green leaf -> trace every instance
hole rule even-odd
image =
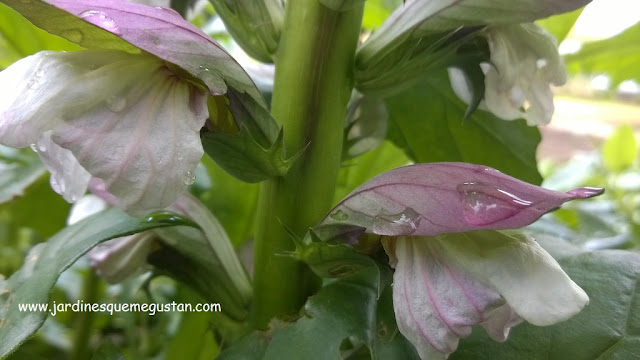
[[[214,132],[201,132],[201,138],[205,152],[222,168],[230,174],[240,180],[249,183],[256,183],[271,178],[285,175],[295,160],[301,153],[297,154],[290,158],[286,158],[284,154],[284,135],[282,131],[273,144],[267,148],[262,147],[254,138],[246,127],[241,127],[240,133],[236,135]]]
[[[572,29],[582,12],[584,8],[581,8],[576,10],[536,21],[537,24],[541,26],[555,37],[560,44],[563,41]]]
[[[371,267],[326,286],[308,300],[298,320],[291,324],[275,321],[267,332],[256,332],[246,337],[221,354],[220,360],[237,360],[260,359],[264,360],[313,359],[342,360],[340,348],[345,339],[362,343],[371,348],[375,338],[377,289],[375,285],[378,277],[377,269]]]
[[[219,129],[212,129],[215,131],[202,130],[201,135],[202,142],[205,151],[220,167],[239,180],[250,183],[256,183],[270,178],[284,175],[301,152],[287,158],[284,151],[284,133],[268,111],[247,94],[242,94],[230,88],[227,94],[229,101],[228,109],[233,115],[233,121],[239,130],[239,134],[230,134]]]
[[[133,53],[140,53],[139,49],[123,40],[117,36],[89,23],[74,15],[60,9],[43,1],[5,0],[1,0],[2,3],[10,7],[24,16],[34,25],[41,29],[45,29],[49,32],[60,36],[72,42],[85,47],[92,47],[127,51]]]
[[[427,76],[416,86],[407,91],[387,99],[390,118],[388,138],[404,151],[408,157],[418,162],[460,161],[490,166],[512,176],[533,184],[540,184],[542,179],[537,169],[536,158],[536,149],[541,137],[537,128],[527,126],[523,120],[511,121],[504,121],[485,111],[477,111],[463,121],[467,106],[453,93],[445,70]]]
[[[513,328],[507,341],[501,344],[489,339],[485,332],[476,328],[470,337],[461,341],[458,350],[449,358],[453,360],[474,359],[480,360],[535,359],[557,360],[628,359],[636,358],[640,352],[640,288],[637,283],[640,278],[640,254],[622,250],[607,250],[592,252],[576,250],[570,255],[566,245],[556,245],[564,241],[557,238],[545,239],[539,236],[538,239],[545,248],[556,247],[563,255],[558,261],[570,277],[583,288],[590,298],[590,304],[577,315],[565,322],[547,327],[538,327],[525,323]]]
[[[192,222],[175,215],[167,216],[160,214],[142,220],[133,218],[117,209],[111,209],[92,216],[64,229],[46,242],[35,246],[29,253],[23,267],[6,280],[0,282],[0,352],[0,358],[6,357],[37,331],[46,319],[48,312],[22,312],[18,309],[19,304],[49,303],[49,294],[58,277],[81,256],[102,241],[160,227],[183,225],[193,226]]]
[[[22,151],[0,146],[0,204],[10,201],[24,194],[25,189],[33,183],[46,172],[39,158],[35,152]]]
[[[4,5],[0,3],[0,70],[9,66],[9,65],[23,57],[34,54],[39,51],[44,50],[56,50],[56,51],[81,49],[80,47],[59,37],[50,34],[34,26],[16,12]]]
[[[638,153],[637,144],[633,130],[628,124],[617,128],[615,132],[605,141],[602,147],[602,151],[603,161],[606,167],[611,171],[617,173],[629,167],[634,163]]]
[[[589,74],[605,73],[611,77],[612,85],[615,86],[625,80],[631,80],[640,81],[640,55],[639,51],[640,27],[640,23],[637,23],[620,34],[610,38],[585,44],[578,53],[569,55],[565,58],[568,68],[574,70],[578,69]]]

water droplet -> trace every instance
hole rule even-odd
[[[379,215],[373,218],[372,229],[373,234],[392,236],[404,236],[413,234],[418,228],[422,216],[414,210],[410,208],[407,208],[399,214],[385,215]]]
[[[36,148],[36,144],[31,144],[30,147],[33,151],[37,153],[38,151],[37,146]]]
[[[205,67],[201,65],[199,65],[198,68],[201,71],[208,72],[211,70],[207,67]]]
[[[180,216],[174,213],[164,210],[159,211],[148,214],[145,218],[140,221],[145,222],[155,222],[163,224],[180,225],[184,225],[189,226],[198,227],[198,225],[189,219]]]
[[[330,217],[331,219],[342,222],[347,221],[349,217],[348,214],[347,214],[341,210],[337,210],[336,212],[331,214]]]
[[[72,30],[68,30],[62,31],[60,35],[70,41],[76,43],[80,43],[84,38],[84,36],[81,31],[74,29],[70,29]]]
[[[39,142],[37,145],[37,151],[35,152],[39,152],[43,153],[47,151],[47,147],[45,143],[43,142]]]
[[[113,19],[112,19],[103,12],[96,10],[90,10],[80,13],[79,17],[88,22],[112,33],[120,35],[119,28]]]
[[[111,96],[107,101],[107,106],[111,111],[115,112],[119,112],[125,109],[125,108],[127,104],[126,98],[117,96]]]
[[[463,203],[463,215],[466,222],[475,226],[484,226],[513,216],[532,204],[532,203],[506,191],[498,188],[496,186],[479,183],[464,183],[457,186],[457,191],[461,194]]]
[[[190,171],[187,171],[183,180],[183,181],[185,184],[186,185],[191,185],[196,182],[195,181],[196,177],[194,173]]]

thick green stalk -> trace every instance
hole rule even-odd
[[[312,226],[318,223],[331,206],[340,163],[346,107],[353,88],[354,56],[362,20],[363,3],[356,5],[350,10],[341,12],[333,11],[321,4],[319,0],[289,0],[287,4],[284,29],[276,60],[276,72],[272,105],[272,115],[284,128],[286,150],[289,155],[307,147],[285,177],[268,180],[261,184],[255,242],[253,319],[256,327],[264,328],[272,317],[298,311],[308,296],[318,285],[318,281],[303,264],[279,255],[294,249],[293,242],[283,227],[283,224],[301,236]]]

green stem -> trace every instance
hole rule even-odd
[[[73,343],[69,359],[74,360],[79,360],[91,358],[90,354],[89,343],[93,325],[94,315],[92,312],[78,312],[74,327],[74,334]],[[100,279],[95,273],[93,269],[90,269],[84,280],[81,299],[83,300],[85,304],[95,303],[99,297],[100,287]]]
[[[319,0],[289,0],[287,4],[284,29],[277,56],[272,112],[274,117],[284,128],[286,150],[290,155],[306,147],[303,156],[297,160],[286,176],[263,182],[260,189],[255,242],[253,319],[255,327],[264,328],[272,317],[298,311],[311,293],[317,289],[319,282],[303,264],[279,255],[294,249],[293,242],[282,226],[286,226],[302,237],[309,227],[314,226],[331,207],[340,163],[346,107],[353,88],[354,57],[362,19],[363,3],[356,5],[348,11],[336,12],[322,5]]]

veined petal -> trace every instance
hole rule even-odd
[[[76,114],[85,112],[101,104],[126,88],[141,81],[153,70],[152,63],[161,64],[158,60],[150,56],[132,55],[118,51],[82,51],[69,53],[44,51],[18,61],[0,73],[0,143],[12,147],[25,147],[36,142],[43,132],[51,130]]]
[[[159,67],[143,82],[132,86],[105,106],[101,106],[67,121],[53,132],[53,140],[72,151],[82,166],[90,173],[104,182],[105,190],[114,195],[118,206],[135,215],[142,215],[150,210],[164,208],[173,202],[193,180],[195,169],[203,154],[199,132],[206,118],[206,97],[200,90],[176,77],[164,67]],[[112,73],[113,78],[117,78],[118,74]]]
[[[563,63],[558,53],[555,39],[540,27],[534,24],[517,24],[519,25],[497,26],[488,28],[486,32],[491,52],[491,62],[495,68],[487,71],[485,79],[485,97],[487,108],[502,119],[511,120],[518,118],[525,118],[530,126],[548,124],[554,111],[553,97],[548,84],[561,85],[566,82],[566,74]],[[528,101],[528,107],[524,110],[525,100]]]
[[[523,320],[541,326],[554,324],[565,320],[579,312],[588,302],[588,296],[563,271],[554,259],[532,239],[524,235],[497,231],[478,231],[468,233],[442,235],[434,237],[408,237],[386,238],[383,243],[394,267],[393,300],[397,323],[402,334],[415,345],[422,359],[444,359],[456,349],[459,339],[469,335],[473,325],[481,325],[495,341],[505,341],[511,328]]]
[[[51,131],[47,131],[41,135],[34,147],[40,158],[47,169],[51,173],[50,182],[54,191],[63,196],[63,198],[69,202],[75,202],[85,194],[89,183],[91,179],[91,175],[80,165],[72,153],[68,150],[61,147],[51,140]]]
[[[416,347],[422,359],[444,359],[457,348],[458,340],[469,335],[473,325],[482,324],[493,338],[500,341],[505,340],[510,327],[520,322],[519,317],[515,316],[500,294],[491,288],[479,282],[462,269],[451,264],[445,250],[435,238],[401,237],[387,239],[385,249],[396,258],[393,289],[394,308],[399,329]]]
[[[579,312],[589,301],[587,294],[567,276],[556,261],[531,237],[515,232],[493,231],[477,231],[469,233],[442,235],[438,237],[441,245],[450,256],[449,261],[472,274],[480,281],[495,289],[502,296],[518,315],[534,325],[542,326],[554,324],[566,320]]]

